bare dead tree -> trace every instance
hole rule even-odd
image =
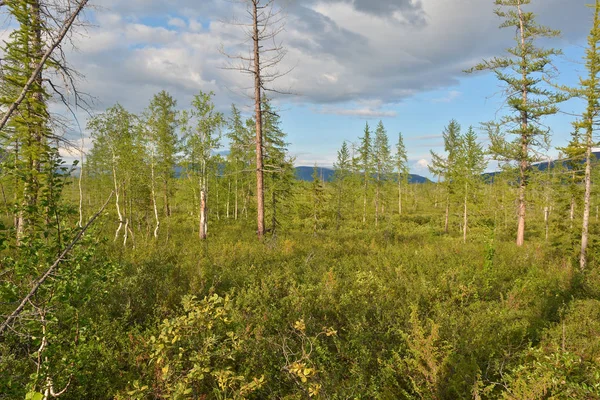
[[[253,46],[245,52],[233,54],[222,48],[222,53],[230,60],[225,69],[238,71],[251,76],[254,82],[252,98],[254,102],[254,108],[256,128],[256,137],[255,141],[256,149],[257,218],[257,234],[260,240],[265,235],[264,176],[264,154],[262,116],[262,97],[264,92],[289,93],[273,87],[273,82],[289,73],[292,69],[282,72],[278,68],[287,53],[281,41],[278,41],[278,36],[284,29],[285,17],[281,8],[275,7],[275,0],[240,0],[246,6],[247,22],[235,20],[230,23],[240,27]]]

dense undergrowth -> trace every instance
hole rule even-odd
[[[573,268],[574,261],[552,247],[533,240],[522,250],[506,239],[512,232],[495,232],[481,226],[472,233],[473,240],[464,245],[459,238],[438,233],[427,216],[396,219],[369,230],[353,226],[307,234],[293,228],[258,244],[250,227],[214,222],[210,239],[204,243],[175,223],[169,239],[138,239],[135,250],[107,240],[91,243],[86,253],[81,250],[72,258],[85,260],[76,268],[68,304],[62,305],[55,324],[48,324],[52,344],[46,354],[56,374],[56,387],[71,382],[61,399],[232,398],[328,398],[332,399],[371,398],[477,399],[600,398],[600,276],[594,267],[583,275]],[[2,369],[1,398],[23,398],[33,363],[15,356],[13,362],[2,362]],[[3,344],[3,359],[16,350],[26,353],[40,344],[26,338]]]

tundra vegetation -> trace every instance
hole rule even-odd
[[[165,91],[157,93],[139,115],[117,104],[90,117],[86,127],[94,142],[82,165],[69,166],[60,158],[61,130],[48,109],[51,99],[63,99],[56,77],[76,77],[59,48],[86,3],[69,0],[4,0],[0,5],[16,26],[4,46],[0,103],[5,122],[1,125],[0,292],[0,399],[415,399],[599,399],[600,390],[600,196],[594,183],[600,178],[594,154],[599,109],[600,37],[600,0],[589,9],[593,19],[585,61],[586,71],[577,88],[557,87],[545,73],[558,50],[538,48],[538,38],[547,42],[558,33],[536,24],[525,0],[496,0],[503,27],[515,29],[517,41],[506,56],[483,62],[472,70],[492,70],[507,87],[508,114],[480,127],[465,127],[455,120],[440,128],[444,138],[444,154],[432,153],[431,173],[438,179],[421,184],[412,183],[404,135],[388,131],[382,122],[356,126],[357,143],[340,143],[332,179],[325,179],[316,166],[310,182],[297,179],[278,108],[265,87],[279,75],[260,65],[261,41],[274,38],[281,20],[272,1],[248,0],[252,57],[236,69],[249,72],[254,82],[253,113],[246,116],[240,103],[227,112],[217,110],[214,93],[200,92],[186,105]],[[558,111],[562,99],[579,96],[585,104],[561,161],[545,162],[538,156],[551,133],[543,128],[544,117]],[[484,174],[490,157],[500,161],[500,171]],[[285,52],[277,45],[272,58],[262,65],[277,63]],[[489,134],[491,146],[483,145],[483,134]]]

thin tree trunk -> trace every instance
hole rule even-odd
[[[398,190],[399,194],[399,204],[398,202],[399,210],[399,215],[402,215],[402,188],[401,181],[401,177],[400,174],[398,178],[399,180]]]
[[[521,149],[520,174],[520,179],[518,197],[518,218],[517,241],[516,239],[517,246],[524,246],[526,211],[526,176],[528,165],[527,157],[528,153],[527,137],[528,125],[528,114],[526,110],[522,110],[521,115],[522,134],[521,141]],[[524,18],[521,7],[520,0],[517,4],[520,24],[521,47],[524,51],[526,45],[524,29]],[[525,108],[528,102],[528,91],[527,86],[523,86],[522,91],[522,103]],[[527,68],[524,66],[521,69],[523,82],[527,82]],[[523,65],[527,64],[527,61],[523,55]]]
[[[235,197],[234,214],[234,218],[237,222],[238,216],[238,195],[239,191],[238,186],[238,177],[236,173],[235,184]]]
[[[123,216],[121,212],[120,205],[120,195],[116,172],[116,157],[113,152],[113,163],[112,167],[113,175],[113,179],[115,198],[115,204],[119,222],[119,224],[115,234],[114,242],[117,240],[120,232],[123,227]]]
[[[378,226],[379,218],[379,206],[380,186],[380,176],[378,171],[377,176],[376,192],[375,203],[375,225]]]
[[[549,239],[549,216],[550,210],[548,206],[547,205],[544,209],[544,213],[545,229],[545,240],[548,241]]]
[[[364,194],[363,201],[363,219],[362,217],[363,226],[366,222],[367,208],[367,196],[368,184],[367,177],[367,173],[365,170]]]
[[[260,48],[260,41],[258,21],[258,0],[252,0],[253,23],[254,65],[255,112],[256,134],[256,165],[257,191],[256,195],[257,199],[257,233],[259,240],[265,235],[264,207],[264,195],[263,152],[262,112],[261,95],[262,82],[261,81]]]
[[[450,207],[449,200],[449,196],[447,196],[446,203],[445,218],[444,231],[447,235],[449,232],[449,215]]]
[[[159,219],[157,203],[155,187],[155,172],[154,153],[154,149],[152,149],[151,162],[151,192],[155,221],[154,237],[158,239],[158,234],[160,226],[160,221]]]
[[[226,218],[229,219],[230,217],[230,204],[231,186],[231,181],[232,180],[228,179],[228,190],[227,194],[226,213]]]
[[[466,245],[467,240],[468,222],[468,207],[467,203],[468,199],[468,183],[465,183],[465,190],[464,205],[463,234],[463,241]]]
[[[570,217],[569,215],[570,223],[570,228],[572,231],[575,215],[575,200],[574,196],[571,197],[570,208]]]
[[[588,127],[586,149],[585,187],[584,204],[582,228],[581,250],[580,257],[580,268],[582,271],[586,269],[587,265],[587,253],[589,230],[589,220],[592,184],[591,179],[591,163],[593,140],[593,121],[590,121],[590,126]],[[598,215],[598,210],[596,215]]]

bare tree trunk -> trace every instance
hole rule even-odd
[[[236,173],[235,184],[235,197],[234,214],[234,218],[237,222],[238,216],[238,192],[239,194],[238,185],[238,177]]]
[[[120,232],[123,227],[123,216],[121,212],[120,205],[120,195],[116,172],[116,157],[113,151],[113,159],[112,163],[113,179],[115,198],[115,204],[119,222],[119,224],[115,234],[114,242],[117,240]]]
[[[586,157],[585,180],[585,187],[584,204],[582,228],[581,250],[580,257],[580,268],[583,272],[587,266],[587,253],[589,230],[589,224],[590,208],[592,184],[591,179],[591,163],[593,140],[593,126],[590,121],[590,127],[588,127],[587,138]]]
[[[366,222],[367,208],[367,196],[368,184],[367,177],[367,173],[365,170],[364,194],[363,201],[363,219],[362,217],[363,226]]]
[[[398,188],[399,196],[399,204],[398,202],[399,210],[399,215],[402,215],[402,188],[401,181],[401,177],[399,174],[399,184]]]
[[[262,89],[261,75],[260,52],[260,36],[258,22],[258,0],[252,0],[253,27],[254,63],[255,114],[256,132],[256,169],[257,191],[256,195],[257,199],[257,233],[259,240],[265,235],[264,215],[264,195],[263,152],[262,112],[261,87]]]
[[[378,172],[377,177],[376,191],[375,204],[375,226],[378,226],[379,218],[379,206],[380,186],[380,177]]]
[[[549,218],[550,210],[548,206],[547,205],[544,209],[545,230],[545,240],[548,241],[549,237]]]
[[[230,204],[231,186],[231,181],[229,178],[228,183],[227,201],[226,206],[226,218],[229,219],[230,217]]]
[[[160,221],[159,219],[157,203],[155,187],[155,174],[154,153],[154,149],[152,149],[151,160],[151,191],[152,201],[155,219],[154,237],[158,239],[158,234],[160,226]]]
[[[207,217],[206,213],[207,211],[206,174],[206,166],[205,160],[202,169],[202,175],[200,178],[200,199],[199,222],[199,235],[200,239],[205,240],[207,237]]]
[[[449,215],[450,207],[449,196],[447,196],[446,203],[445,218],[444,231],[447,235],[449,232]]]
[[[527,135],[528,125],[528,114],[526,110],[522,110],[521,115],[522,134],[521,141],[521,160],[519,165],[520,169],[520,178],[518,196],[518,218],[517,241],[516,239],[517,246],[524,246],[526,210],[526,175],[528,167],[527,155],[528,155]],[[521,48],[525,49],[526,44],[525,40],[524,25],[524,17],[522,11],[520,2],[517,4],[520,23]],[[522,93],[522,101],[524,108],[528,102],[528,90],[527,86],[523,86]],[[527,82],[527,70],[524,65],[521,68],[523,82]],[[527,63],[524,55],[523,58],[523,65]]]
[[[463,234],[463,241],[466,245],[467,240],[468,222],[468,207],[467,203],[468,199],[468,183],[465,183],[465,192],[464,203]]]
[[[574,196],[571,197],[570,208],[570,217],[569,215],[570,223],[570,227],[571,231],[573,229],[573,225],[575,214],[575,200]]]

